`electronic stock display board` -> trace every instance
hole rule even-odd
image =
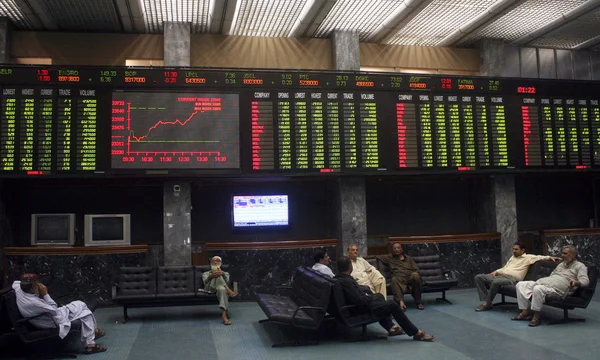
[[[552,169],[600,169],[600,83],[588,82],[392,74],[176,68],[132,68],[1,66],[0,71],[0,176],[113,176],[139,174],[249,175],[354,174],[392,174],[438,172],[507,172]]]

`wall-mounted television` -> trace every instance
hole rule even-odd
[[[75,214],[69,213],[58,213],[54,214],[31,214],[31,245],[40,246],[73,246],[75,243]]]
[[[289,226],[288,195],[242,195],[238,196],[233,196],[233,228],[264,227],[274,227]]]
[[[86,214],[84,217],[84,240],[85,246],[100,246],[123,245],[130,245],[130,214]]]

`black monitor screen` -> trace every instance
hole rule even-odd
[[[60,216],[46,216],[42,215],[37,217],[36,230],[37,237],[37,241],[69,241],[69,231],[70,227],[68,215]]]
[[[124,217],[96,217],[92,219],[92,241],[98,241],[123,240],[124,236]]]

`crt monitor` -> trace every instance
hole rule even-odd
[[[234,228],[271,227],[289,226],[288,195],[241,195],[239,196],[233,196],[233,224]]]
[[[75,242],[75,214],[69,213],[58,213],[54,214],[31,214],[31,245],[38,246],[73,246]]]
[[[84,218],[85,233],[84,238],[85,246],[100,246],[123,245],[130,245],[130,214],[87,214]]]

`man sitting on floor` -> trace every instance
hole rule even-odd
[[[314,260],[315,264],[313,265],[312,269],[330,277],[334,277],[335,276],[331,269],[327,266],[330,264],[331,260],[329,256],[326,251],[322,250],[317,250],[314,256]]]
[[[222,318],[224,325],[230,325],[232,323],[228,317],[228,297],[234,297],[238,295],[238,293],[231,290],[227,284],[230,279],[230,274],[221,270],[222,260],[220,256],[214,256],[211,260],[211,270],[203,273],[202,277],[204,284],[204,290],[211,293],[216,293],[219,303],[219,307],[222,311]]]
[[[419,267],[411,257],[404,254],[401,244],[395,242],[392,246],[392,254],[378,256],[378,259],[389,266],[392,278],[392,291],[394,298],[399,304],[402,310],[406,309],[404,298],[404,293],[409,290],[415,302],[418,310],[423,310],[422,297],[423,282],[419,273]]]
[[[59,335],[61,339],[65,338],[71,329],[71,322],[75,320],[80,320],[81,324],[81,341],[86,344],[85,353],[88,354],[107,351],[107,348],[95,343],[96,340],[104,336],[106,333],[96,327],[96,319],[85,303],[81,301],[74,301],[64,306],[59,307],[55,301],[51,298],[45,285],[39,282],[39,277],[35,274],[23,274],[20,278],[20,280],[14,281],[12,287],[15,291],[17,304],[19,311],[24,318],[29,318],[41,315],[46,314],[30,321],[33,326],[44,329],[59,327]]]
[[[523,311],[517,316],[512,318],[512,320],[530,320],[529,326],[534,327],[541,324],[540,312],[548,294],[556,294],[562,297],[573,291],[577,287],[584,287],[589,284],[588,271],[586,266],[582,263],[576,260],[577,254],[577,250],[571,245],[563,246],[562,253],[562,257],[563,261],[554,269],[550,276],[533,281],[522,281],[516,284],[517,299],[519,308]]]
[[[432,341],[435,337],[416,328],[414,324],[408,319],[400,307],[395,301],[387,300],[380,294],[371,294],[362,292],[356,280],[350,275],[353,271],[352,260],[348,257],[344,256],[338,260],[338,275],[334,277],[341,283],[345,299],[348,304],[371,309],[374,315],[378,317],[384,317],[378,323],[387,330],[390,336],[400,335],[405,333],[413,337],[414,340],[421,341]],[[390,317],[392,315],[400,326],[394,324]]]
[[[559,260],[559,258],[550,256],[534,255],[525,253],[526,249],[524,244],[520,242],[516,242],[513,246],[513,256],[509,259],[504,267],[496,270],[489,274],[479,274],[475,276],[475,280],[480,300],[485,302],[475,309],[476,312],[486,311],[492,308],[493,299],[502,285],[514,285],[518,282],[523,280],[526,275],[528,270],[531,265],[540,260]]]
[[[358,246],[354,244],[347,247],[348,255],[352,262],[353,270],[351,275],[356,280],[359,285],[368,286],[373,293],[378,293],[383,295],[384,299],[387,299],[387,291],[385,278],[378,270],[367,261],[361,257],[358,256]]]

